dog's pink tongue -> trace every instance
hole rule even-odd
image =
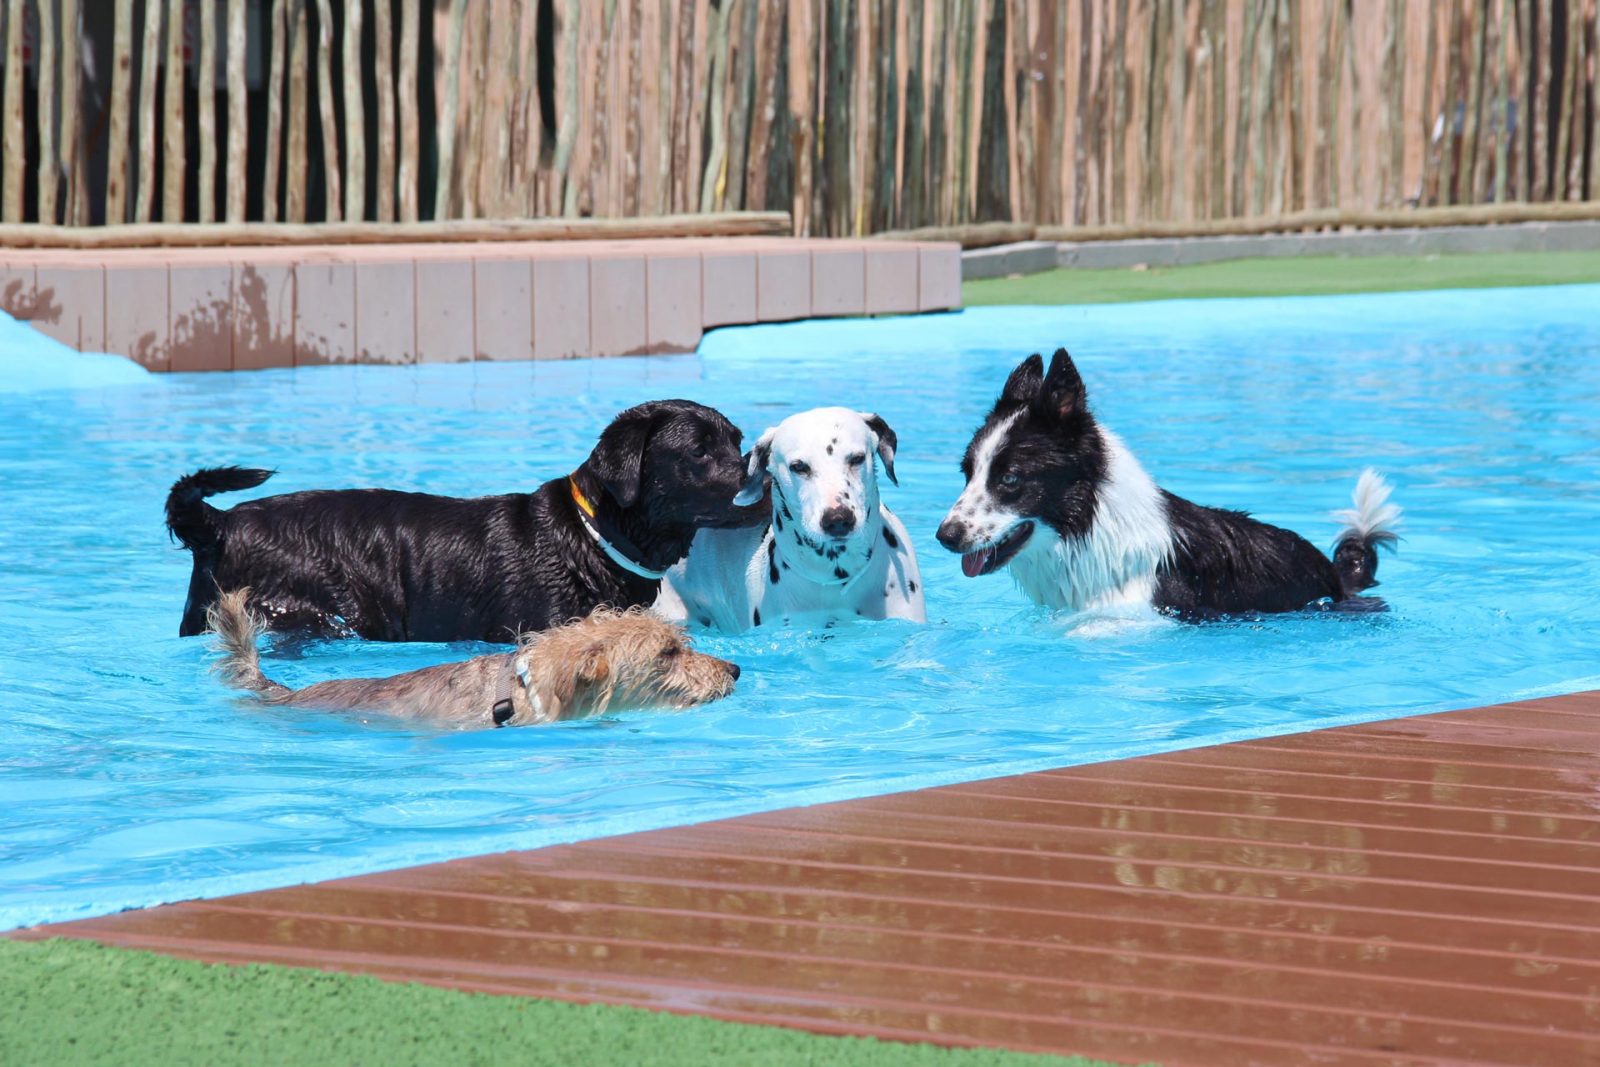
[[[984,571],[993,552],[992,548],[986,548],[964,554],[962,558],[962,567],[964,575],[970,578],[980,576]]]

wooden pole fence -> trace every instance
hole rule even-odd
[[[1000,222],[1021,227],[1176,227],[1440,208],[1600,202],[1600,41],[1596,0],[756,0],[260,0],[106,0],[0,0],[0,218],[9,224],[410,223],[433,220],[613,217],[787,209],[796,234],[837,235]],[[85,32],[107,33],[115,59],[102,87],[87,92]],[[89,11],[107,11],[105,28],[84,26]]]

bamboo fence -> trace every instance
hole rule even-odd
[[[0,223],[377,223],[789,211],[797,234],[842,235],[999,222],[1089,233],[1160,224],[1200,233],[1231,220],[1329,220],[1414,208],[1600,201],[1597,0],[700,0],[0,0]]]

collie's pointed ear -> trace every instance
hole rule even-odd
[[[776,427],[766,429],[747,457],[747,474],[745,482],[733,500],[736,506],[750,506],[756,504],[765,496],[767,471],[772,441],[774,437]]]
[[[1029,356],[1013,370],[1006,382],[1000,399],[1002,404],[1023,404],[1031,402],[1038,394],[1043,378],[1043,364],[1041,356],[1036,353]]]
[[[891,482],[897,486],[898,482],[894,469],[894,460],[897,449],[897,435],[881,416],[870,412],[858,412],[874,435],[876,443],[876,450],[884,470]]]
[[[1085,386],[1070,356],[1064,348],[1058,348],[1054,354],[1038,398],[1046,413],[1062,419],[1084,412],[1087,407]]]

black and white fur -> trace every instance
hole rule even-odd
[[[746,475],[740,433],[720,412],[688,401],[664,399],[631,408],[614,417],[583,464],[573,474],[548,481],[534,492],[466,499],[380,489],[309,491],[251,500],[224,512],[205,503],[205,496],[259,486],[272,472],[228,467],[201,470],[177,480],[166,503],[168,529],[193,555],[193,568],[179,634],[200,634],[219,589],[251,588],[250,609],[273,629],[389,641],[514,641],[518,634],[560,625],[603,605],[618,609],[652,604],[666,569],[683,557],[700,527],[761,523],[767,510],[733,504]],[[596,509],[587,523],[576,499],[579,494]],[[618,564],[617,545],[636,566]]]
[[[746,482],[736,502],[755,503],[771,485],[771,520],[766,526],[741,529],[706,529],[697,534],[686,559],[670,570],[655,610],[664,616],[733,632],[780,621],[814,626],[852,618],[925,620],[924,597],[914,549],[902,523],[879,499],[879,470],[893,483],[897,435],[879,415],[831,406],[795,414],[764,433],[750,453]]]
[[[1040,356],[1032,355],[1013,371],[991,413],[973,438],[961,465],[968,484],[938,530],[939,543],[963,556],[963,573],[976,577],[1008,566],[1019,587],[1032,600],[1047,607],[1087,610],[1146,605],[1184,619],[1298,610],[1321,601],[1349,602],[1376,583],[1377,547],[1393,547],[1400,508],[1388,502],[1389,486],[1370,469],[1358,479],[1353,509],[1339,514],[1344,523],[1331,560],[1298,534],[1254,520],[1244,513],[1200,506],[1159,488],[1120,439],[1091,416],[1082,379],[1065,350],[1057,350],[1046,374]]]

